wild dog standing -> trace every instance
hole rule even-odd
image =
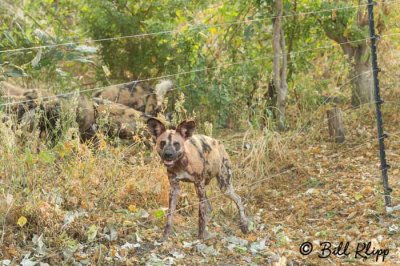
[[[195,128],[195,121],[184,121],[180,123],[176,130],[167,130],[163,123],[156,119],[152,118],[147,121],[148,128],[152,135],[156,137],[156,149],[167,169],[169,181],[171,187],[169,201],[169,211],[167,217],[167,221],[163,236],[163,240],[167,239],[172,229],[172,218],[175,211],[180,188],[179,182],[181,181],[194,183],[197,194],[199,198],[199,222],[198,237],[203,240],[206,236],[206,205],[210,206],[206,194],[205,186],[209,184],[213,177],[217,178],[219,187],[224,194],[235,202],[240,214],[240,227],[243,233],[247,233],[249,229],[249,221],[245,214],[245,210],[240,197],[234,191],[232,184],[232,172],[228,155],[220,142],[212,138],[202,135],[193,135]]]

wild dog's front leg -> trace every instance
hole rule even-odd
[[[196,191],[199,198],[199,222],[198,227],[199,225],[198,232],[198,238],[201,239],[205,239],[206,235],[206,226],[207,216],[206,218],[207,212],[207,207],[206,209],[207,203],[207,199],[206,194],[204,181],[199,181],[201,182],[196,182],[195,185]]]
[[[168,237],[172,230],[173,222],[173,215],[176,210],[176,206],[180,190],[179,180],[176,180],[174,176],[169,176],[170,185],[169,204],[169,208],[167,218],[167,222],[164,231],[162,241],[164,241],[168,239]]]

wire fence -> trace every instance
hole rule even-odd
[[[197,73],[212,70],[217,70],[219,69],[237,65],[241,65],[247,63],[255,62],[273,58],[273,55],[270,56],[260,57],[259,58],[244,60],[237,62],[232,63],[228,63],[213,67],[210,67],[180,72],[178,73],[160,76],[151,78],[135,80],[134,82],[144,82],[171,78],[189,74]],[[65,96],[72,95],[79,93],[93,92],[105,90],[112,87],[117,86],[121,86],[126,85],[132,83],[132,81],[128,81],[130,82],[125,82],[111,85],[93,88],[81,90],[76,90],[71,92],[63,93],[55,95],[42,97],[37,97],[38,100],[42,99],[43,100],[53,99]],[[332,45],[306,49],[291,53],[293,61],[294,59],[293,55],[297,55],[313,51],[330,49],[344,44],[352,44],[367,41],[372,38],[363,38],[356,40],[337,43]],[[5,103],[0,104],[0,106],[4,106],[25,103],[33,101],[31,100],[24,100],[26,101],[21,101]],[[383,38],[392,36],[396,36],[400,35],[400,33],[394,33],[390,34],[382,35],[379,37]],[[154,94],[155,93],[150,93],[147,95]]]
[[[31,47],[3,50],[0,53],[7,53],[64,46],[76,44],[80,44],[109,41],[134,38],[141,38],[149,36],[153,36],[169,34],[180,33],[180,30],[167,30],[158,32],[132,35],[94,40],[87,40],[80,42],[72,42]],[[266,56],[253,59],[244,60],[239,62],[228,63],[224,63],[218,66],[206,68],[184,71],[178,73],[145,79],[137,80],[137,82],[143,82],[164,79],[211,70],[219,70],[217,69],[274,58],[271,56]],[[249,188],[253,188],[275,177],[292,173],[294,169],[288,169],[277,173],[260,178],[237,189],[238,192],[242,192],[245,190],[249,195]],[[44,97],[38,97],[38,99],[47,100],[75,94],[105,90],[110,87],[125,85],[132,82],[127,82],[112,85],[81,90],[75,90],[71,92]],[[309,121],[302,127],[295,131],[294,134],[289,136],[282,149],[287,148],[291,141],[305,130],[307,124],[313,120],[321,107],[327,103],[333,96],[329,96],[311,113]],[[253,23],[259,21],[267,20],[275,18],[277,16],[271,16],[266,18],[240,21],[239,22],[225,23],[203,26],[193,26],[188,30],[205,29],[212,27],[222,27],[239,24]],[[296,16],[304,16],[323,13],[324,12],[331,12],[335,10],[340,10],[363,7],[369,4],[363,4],[338,8],[284,15],[284,18]],[[349,44],[371,40],[371,38],[358,39],[360,40],[343,42],[328,46],[306,49],[291,53],[291,55],[297,55],[303,53],[320,50],[333,48],[345,44]],[[372,74],[372,70],[353,76],[338,88],[340,89],[350,84],[355,79],[365,74]],[[351,147],[353,151],[361,148],[376,141],[376,137],[361,144]],[[11,102],[0,104],[0,106],[4,106],[27,103],[33,100],[25,100],[21,101]],[[196,202],[175,210],[176,213],[196,206],[201,202]],[[298,191],[308,184],[305,183],[296,187],[292,188],[291,193]],[[104,236],[85,243],[86,245],[107,239]],[[194,85],[192,83],[181,86],[177,86],[173,91]],[[398,36],[400,33],[393,33],[380,36],[383,38],[391,36]],[[207,199],[210,200],[220,198],[224,195],[222,193]],[[149,223],[159,219],[155,217],[146,220],[145,223]],[[334,154],[337,156],[348,152],[348,149]],[[390,137],[396,137],[400,135],[400,132],[394,132]],[[400,1],[390,1],[385,4],[393,4],[400,3]],[[386,101],[386,103],[393,104],[400,104],[399,102],[393,101]],[[313,126],[319,126],[326,125],[324,121]],[[350,107],[342,111],[345,113],[354,108]],[[311,162],[305,166],[314,166],[316,162]],[[134,226],[130,227],[124,227],[124,231],[134,228]],[[362,105],[369,105],[375,103],[366,103]]]
[[[82,42],[70,42],[64,43],[22,48],[3,50],[0,53],[4,53],[11,52],[44,48],[48,48],[62,46],[66,46],[76,44],[92,42],[98,42],[109,41],[132,38],[139,38],[149,36],[153,36],[176,33],[178,30],[168,30],[157,32],[140,34],[109,38],[105,38],[93,40],[86,40]],[[198,69],[157,77],[145,79],[137,80],[137,82],[151,81],[161,79],[169,78],[194,73],[203,72],[209,70],[214,70],[235,65],[273,58],[273,56],[268,56],[232,63],[228,63],[213,67]],[[368,6],[368,4],[361,4],[359,5],[354,5],[338,8],[326,9],[315,11],[296,13],[280,16],[284,18],[298,16],[305,16],[327,12],[349,9],[353,9]],[[246,24],[275,18],[278,16],[271,16],[265,18],[224,23],[209,25],[194,26],[189,28],[190,30],[201,29],[206,29],[212,27],[221,27],[239,24]],[[127,85],[129,82],[112,85],[70,92],[44,97],[38,97],[37,99],[45,100],[80,93],[103,90],[115,86]],[[312,51],[332,48],[339,45],[356,43],[369,40],[372,38],[365,38],[357,40],[338,43],[333,45],[303,50],[291,53],[291,55],[295,55]],[[24,101],[19,101],[0,104],[2,106],[31,102],[33,100],[28,100]],[[320,109],[320,107],[327,103],[332,96],[328,96],[317,108],[313,113],[311,117]],[[372,72],[368,71],[353,77],[340,87],[340,88],[350,83],[361,75]],[[302,132],[306,126],[299,128],[297,133],[290,138],[294,138],[298,134]],[[384,37],[400,35],[400,33],[381,35],[380,37]],[[400,3],[400,1],[393,1],[385,2],[385,4],[395,4]],[[188,83],[188,85],[180,86],[174,89],[175,90],[193,85]],[[149,95],[154,93],[150,93],[145,95]]]

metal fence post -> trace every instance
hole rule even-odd
[[[376,117],[378,134],[379,148],[380,161],[381,165],[381,169],[384,191],[384,195],[385,205],[387,208],[392,206],[391,198],[390,194],[392,190],[389,186],[388,177],[387,173],[390,166],[386,163],[385,145],[384,140],[388,135],[384,133],[383,129],[383,125],[381,109],[381,105],[383,102],[380,97],[380,91],[378,73],[380,70],[378,66],[377,57],[377,49],[376,42],[379,37],[375,33],[374,16],[373,9],[375,4],[372,0],[368,0],[368,6],[369,24],[371,47],[371,57],[373,74],[374,90],[376,110]]]

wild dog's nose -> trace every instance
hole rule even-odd
[[[173,155],[172,151],[165,151],[164,154],[164,158],[166,159],[170,159],[174,156]]]

